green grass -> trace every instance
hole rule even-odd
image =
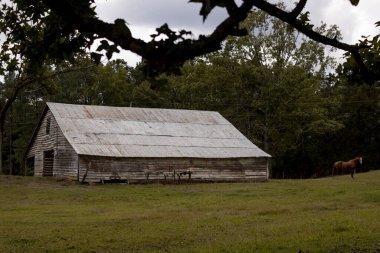
[[[295,252],[380,252],[380,170],[357,175],[354,181],[348,175],[331,178],[303,180],[274,180],[264,183],[232,183],[168,185],[99,185],[95,186],[71,185],[45,178],[0,176],[0,252]]]

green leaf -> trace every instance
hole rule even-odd
[[[221,7],[225,7],[225,5],[223,1],[221,0],[191,0],[188,2],[201,3],[202,3],[202,6],[200,11],[200,15],[204,16],[203,17],[203,21],[205,21],[205,20],[211,11],[217,6]]]
[[[96,50],[97,51],[107,50],[111,47],[110,46],[107,40],[103,40],[99,43],[101,43]]]
[[[351,4],[355,6],[357,6],[359,2],[359,0],[350,0]]]
[[[92,52],[91,55],[91,59],[97,64],[99,64],[101,60],[102,54]]]
[[[300,14],[299,19],[299,21],[303,23],[304,24],[306,24],[310,21],[309,16],[310,12],[308,11],[305,13]]]

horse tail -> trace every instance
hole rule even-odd
[[[333,166],[332,172],[332,176],[334,176],[334,171],[335,173],[335,174],[339,174],[339,172],[342,168],[342,161],[338,161],[334,163]]]

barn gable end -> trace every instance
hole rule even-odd
[[[48,176],[69,177],[77,179],[78,173],[78,155],[63,134],[54,116],[47,106],[46,107],[41,118],[40,122],[35,131],[26,153],[26,161],[30,161],[29,170],[33,170],[35,176]]]
[[[268,160],[271,156],[261,150],[251,142],[217,112],[181,110],[95,106],[48,103],[25,156],[29,160],[34,159],[34,176],[54,176],[71,177],[81,181],[96,182],[113,179],[120,179],[136,182],[155,180],[180,179],[223,181],[263,181],[268,179]]]

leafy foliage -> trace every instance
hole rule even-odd
[[[288,12],[279,6],[264,0],[246,0],[241,2],[232,0],[191,0],[190,3],[201,3],[200,13],[204,21],[216,6],[225,8],[228,14],[227,18],[219,24],[215,30],[207,36],[203,35],[196,39],[183,37],[191,31],[174,31],[166,24],[157,28],[158,34],[165,34],[168,38],[164,40],[156,40],[156,36],[152,35],[152,40],[148,42],[133,37],[127,23],[121,19],[117,19],[112,23],[105,22],[98,17],[94,0],[63,0],[59,1],[51,0],[11,0],[2,4],[0,15],[0,31],[5,37],[0,55],[0,59],[7,62],[6,66],[1,67],[1,72],[14,70],[18,64],[23,64],[32,69],[37,68],[48,60],[67,60],[91,47],[96,39],[101,39],[101,46],[91,55],[98,63],[103,53],[108,59],[121,48],[131,51],[143,57],[152,74],[156,75],[161,72],[178,73],[180,67],[187,61],[219,50],[224,40],[230,35],[240,37],[247,35],[245,29],[239,29],[240,23],[244,21],[252,10],[255,7],[285,22],[310,38],[318,42],[336,47],[356,55],[359,49],[368,47],[368,45],[349,45],[338,40],[324,35],[314,28],[309,21],[308,12],[302,13],[308,0],[299,0],[292,11]],[[359,0],[350,0],[353,5],[357,5]],[[360,62],[360,57],[355,57],[355,60]],[[366,65],[361,65],[362,69]]]
[[[2,70],[10,72],[23,70],[26,71],[35,71],[46,62],[50,60],[58,60],[69,59],[76,53],[81,52],[92,43],[93,37],[75,30],[70,29],[69,22],[58,15],[53,13],[40,1],[33,2],[20,0],[11,5],[7,3],[2,4],[0,23],[0,30],[5,38],[1,46],[1,58],[3,62]],[[80,1],[72,11],[86,15],[91,15],[83,4],[89,1]]]
[[[329,115],[329,108],[338,105],[338,101],[324,95],[322,85],[326,77],[327,70],[334,66],[334,60],[328,55],[329,51],[314,42],[301,37],[298,32],[290,28],[285,24],[270,17],[266,14],[260,11],[251,13],[243,27],[250,31],[250,35],[243,38],[228,38],[222,51],[200,59],[187,65],[182,69],[183,75],[178,77],[173,77],[168,80],[173,87],[173,107],[212,110],[219,111],[243,132],[250,139],[273,156],[273,175],[277,177],[308,177],[315,174],[322,175],[327,174],[329,165],[320,159],[318,152],[309,152],[315,147],[315,143],[326,135],[335,133],[345,126]],[[326,25],[322,25],[319,29],[329,35],[339,36],[339,31],[334,27],[327,29]],[[325,167],[321,171],[316,167]]]
[[[345,78],[349,82],[358,85],[365,83],[371,85],[378,85],[380,81],[380,36],[378,35],[371,39],[365,38],[360,42],[364,45],[371,45],[367,48],[363,49],[359,52],[363,60],[361,64],[356,61],[354,56],[345,53],[346,61],[338,67],[337,71],[340,76]],[[363,63],[366,67],[364,70],[361,66]]]

